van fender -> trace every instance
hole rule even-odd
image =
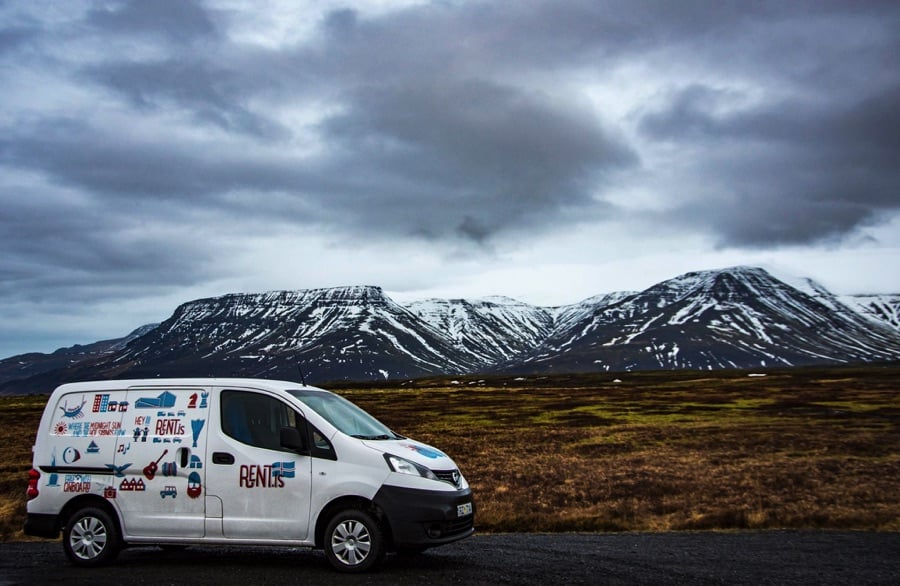
[[[374,503],[371,498],[363,496],[351,494],[337,497],[327,503],[319,509],[313,520],[311,517],[311,523],[314,527],[314,537],[315,547],[319,548],[323,547],[324,533],[326,527],[333,516],[342,510],[351,509],[355,509],[365,511],[372,514],[383,524],[384,528],[388,528],[386,519],[383,512]]]
[[[124,544],[125,538],[125,533],[122,519],[117,508],[107,499],[101,497],[95,494],[83,494],[68,501],[60,512],[59,519],[59,524],[60,528],[65,527],[68,523],[72,515],[82,508],[93,507],[101,509],[108,513],[116,524],[120,537]]]

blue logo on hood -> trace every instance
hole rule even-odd
[[[445,457],[445,454],[435,449],[420,445],[410,444],[402,444],[407,448],[412,450],[427,458],[432,459],[436,459],[441,457]]]

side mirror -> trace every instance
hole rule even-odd
[[[285,448],[291,449],[300,453],[305,453],[308,451],[299,430],[293,427],[282,427],[280,430],[280,445]]]

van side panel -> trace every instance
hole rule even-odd
[[[39,441],[40,449],[35,451],[44,455],[43,460],[34,462],[42,474],[42,485],[40,489],[40,508],[59,511],[71,498],[85,494],[95,494],[103,497],[112,479],[112,466],[122,433],[122,420],[128,409],[126,390],[109,390],[102,393],[84,392],[61,393],[51,398],[39,433],[44,441]]]
[[[267,399],[301,417],[292,406],[276,393],[236,386],[214,389],[215,405],[211,408],[210,421],[212,429],[208,443],[207,497],[219,497],[222,504],[218,519],[214,518],[214,527],[221,527],[225,540],[285,540],[300,542],[308,539],[309,511],[311,492],[311,457],[274,446],[261,447],[250,437],[240,439],[231,436],[223,430],[222,406],[225,405],[222,392],[242,393],[249,398]],[[268,429],[271,423],[257,417],[265,415],[240,412],[246,418],[244,427],[258,432],[265,428],[277,437],[277,429]]]
[[[108,498],[114,501],[121,512],[125,537],[168,537],[199,538],[204,536],[205,500],[202,493],[205,482],[205,451],[210,400],[208,388],[178,388],[156,386],[152,387],[133,387],[128,390],[127,400],[131,406],[123,421],[123,431],[113,465],[114,480],[107,493]]]

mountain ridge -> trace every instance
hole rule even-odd
[[[93,378],[232,375],[295,379],[301,366],[310,381],[401,379],[444,374],[616,371],[656,369],[710,369],[885,361],[900,359],[900,295],[847,297],[834,295],[810,279],[791,285],[754,266],[689,272],[641,290],[598,294],[575,304],[541,308],[508,297],[494,296],[477,299],[429,299],[400,304],[389,298],[381,287],[368,285],[257,293],[234,293],[190,301],[179,305],[169,319],[126,337],[97,344],[89,353],[61,349],[51,355],[27,354],[0,361],[0,392],[34,392],[66,380]]]

